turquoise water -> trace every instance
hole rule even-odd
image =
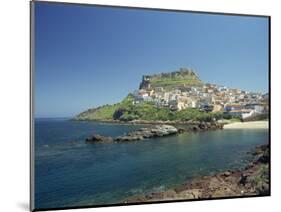
[[[136,129],[141,126],[128,125],[106,124],[91,122],[76,122],[63,119],[35,119],[35,208],[49,208],[94,205],[111,204],[117,203],[130,196],[153,191],[161,191],[195,177],[212,174],[229,169],[238,169],[244,167],[251,158],[247,152],[252,150],[257,146],[268,142],[268,130],[263,129],[243,130],[222,130],[197,133],[186,133],[176,136],[166,137],[128,143],[98,144],[85,144],[84,139],[94,133],[112,136],[117,136]]]

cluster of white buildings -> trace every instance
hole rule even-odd
[[[154,103],[158,107],[165,107],[175,111],[178,110],[182,110],[188,108],[197,108],[201,110],[208,111],[216,111],[214,112],[222,111],[231,115],[239,116],[243,118],[246,118],[255,114],[260,113],[268,113],[268,96],[260,93],[256,93],[244,91],[240,89],[233,89],[222,86],[207,83],[201,86],[186,86],[179,87],[175,89],[170,90],[166,90],[162,87],[155,87],[147,86],[147,88],[143,88],[138,90],[133,93],[134,97],[134,104],[138,104],[142,102],[150,102]]]

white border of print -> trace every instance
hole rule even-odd
[[[1,25],[0,42],[0,56],[1,60],[0,67],[1,119],[0,123],[1,135],[0,161],[1,173],[0,188],[1,200],[0,211],[27,211],[29,202],[29,86],[30,82],[29,75],[29,2],[22,0],[15,0],[11,1],[2,1],[0,9],[0,21]],[[281,195],[281,176],[280,155],[281,143],[279,137],[278,130],[281,110],[280,109],[281,101],[277,91],[280,90],[281,70],[280,58],[281,52],[281,27],[280,29],[281,21],[280,7],[278,1],[272,0],[210,0],[206,1],[202,0],[125,0],[67,0],[67,2],[112,5],[157,8],[187,10],[249,14],[271,15],[271,21],[271,89],[272,105],[271,109],[272,113],[271,117],[272,125],[271,144],[272,168],[271,173],[272,197],[235,199],[189,202],[145,205],[113,207],[86,209],[77,209],[74,211],[83,211],[126,212],[132,211],[140,212],[144,210],[179,211],[224,211],[233,212],[249,210],[257,212],[273,209],[281,209],[280,203]]]

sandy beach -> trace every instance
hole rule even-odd
[[[251,122],[240,122],[232,123],[224,125],[224,129],[266,129],[270,126],[269,125],[268,121],[253,121]]]

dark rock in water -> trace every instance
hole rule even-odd
[[[191,129],[194,131],[198,131],[199,129],[199,127],[197,126],[195,126]]]
[[[269,146],[267,143],[266,145],[262,145],[256,148],[256,150],[251,154],[255,155],[258,155],[264,153],[269,147]]]
[[[268,145],[263,145],[259,147],[257,147],[255,151],[251,154],[258,157],[257,161],[254,163],[269,163],[270,158],[269,151],[269,145],[267,144]]]
[[[212,130],[223,129],[223,125],[221,124],[216,123],[214,122],[215,123],[206,122],[202,122],[197,124],[193,127],[192,126],[192,130],[195,131],[201,131]]]
[[[154,137],[159,137],[176,134],[178,133],[178,129],[173,126],[167,125],[158,125],[148,128],[140,128],[139,130],[127,133],[126,135],[122,136],[115,137],[115,138],[98,135],[94,135],[91,137],[86,139],[86,143],[105,142],[111,142],[115,141],[119,142],[128,141],[135,141],[142,140],[146,138],[148,139]]]
[[[203,130],[207,128],[208,127],[204,124],[206,123],[200,123],[198,126],[198,128]]]
[[[113,142],[113,138],[111,137],[102,136],[97,134],[93,135],[92,137],[86,138],[85,142],[88,143],[104,142]]]
[[[270,158],[269,153],[269,149],[266,149],[263,154],[259,157],[257,161],[261,163],[269,163]]]
[[[145,138],[160,137],[174,134],[178,133],[178,129],[172,126],[168,125],[156,125],[156,126],[149,128],[140,128],[139,130],[132,132],[128,133],[124,136],[119,136],[114,139],[116,141],[133,141],[142,140]]]

